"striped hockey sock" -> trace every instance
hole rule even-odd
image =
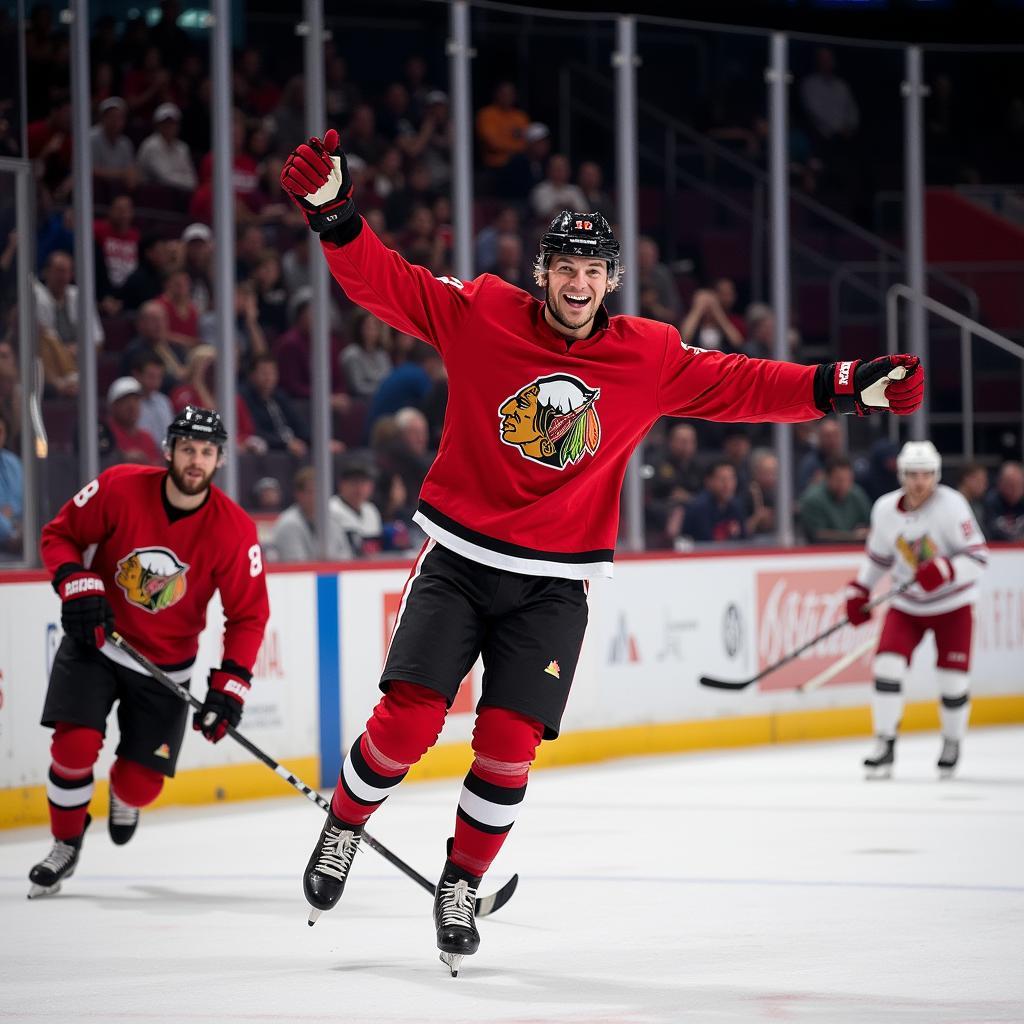
[[[363,733],[354,743],[342,767],[331,805],[334,815],[348,825],[363,825],[397,785],[406,777],[410,766],[391,761],[374,748],[367,735]]]
[[[98,755],[104,737],[96,730],[59,722],[55,728],[51,749],[52,759],[46,786],[52,835],[58,840],[73,839],[81,835],[84,829],[87,810],[94,791],[93,765]]]
[[[482,876],[494,861],[513,825],[527,788],[527,771],[513,776],[496,774],[482,769],[477,760],[466,776],[459,803],[451,858],[454,863],[477,876]]]

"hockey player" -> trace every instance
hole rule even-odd
[[[440,449],[422,487],[415,519],[429,537],[406,585],[380,683],[384,695],[346,757],[328,817],[303,876],[311,923],[340,898],[367,819],[436,740],[463,676],[482,653],[485,673],[472,740],[475,757],[461,792],[453,841],[437,887],[434,915],[441,958],[455,975],[463,956],[478,950],[474,894],[515,820],[539,742],[557,737],[587,623],[586,579],[611,575],[622,479],[631,453],[661,415],[701,417],[725,421],[801,421],[834,411],[862,414],[886,404],[898,413],[910,413],[920,405],[924,373],[916,358],[903,355],[814,367],[758,360],[688,347],[671,325],[629,316],[609,317],[602,302],[620,281],[619,245],[602,214],[563,211],[542,238],[535,274],[544,302],[487,273],[471,281],[435,277],[383,245],[356,210],[347,163],[334,130],[295,149],[282,172],[282,181],[320,237],[331,272],[351,300],[402,332],[421,338],[439,350],[448,371],[449,399]]]
[[[889,778],[894,762],[895,740],[903,709],[902,687],[913,652],[929,630],[933,632],[938,652],[936,674],[941,697],[940,716],[943,742],[937,766],[942,778],[953,774],[969,718],[969,689],[974,605],[977,599],[977,582],[987,563],[987,550],[981,530],[966,500],[958,491],[940,484],[941,458],[931,441],[906,442],[896,460],[901,489],[881,496],[873,506],[865,559],[856,579],[847,586],[847,616],[854,626],[867,622],[872,613],[863,609],[874,585],[889,570],[895,586],[913,581],[913,585],[893,599],[884,621],[874,661],[873,725],[877,746],[863,762],[868,777]]]
[[[103,742],[107,717],[117,700],[120,740],[110,774],[109,832],[114,844],[127,844],[136,830],[140,809],[158,798],[165,777],[173,777],[189,706],[154,680],[135,671],[136,664],[104,638],[113,627],[176,682],[188,684],[210,598],[219,589],[226,619],[221,667],[210,671],[204,706],[194,715],[193,726],[214,744],[240,719],[269,611],[262,556],[253,521],[212,483],[228,438],[218,413],[189,405],[169,424],[164,447],[167,469],[122,465],[106,470],[80,490],[42,530],[41,555],[62,601],[61,620],[65,634],[53,663],[41,720],[53,733],[47,791],[54,844],[48,855],[30,870],[30,897],[55,893],[75,869],[90,819],[88,808],[94,787],[92,770]]]

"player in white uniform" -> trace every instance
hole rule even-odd
[[[869,777],[889,777],[894,761],[894,745],[903,710],[903,684],[913,652],[929,629],[934,633],[938,653],[936,675],[941,698],[940,715],[943,744],[938,763],[940,775],[947,777],[955,769],[969,716],[969,673],[977,582],[987,563],[987,550],[982,533],[966,499],[956,490],[940,484],[941,458],[931,441],[905,443],[896,461],[901,489],[881,496],[873,506],[865,559],[856,580],[847,585],[847,615],[855,627],[871,618],[864,608],[873,586],[890,570],[894,586],[913,581],[907,590],[893,599],[884,621],[874,662],[875,689],[872,704],[876,749],[863,761]]]

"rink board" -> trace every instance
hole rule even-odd
[[[614,582],[596,581],[590,588],[590,623],[559,742],[542,745],[539,765],[578,763],[618,756],[864,734],[869,733],[870,657],[863,658],[829,685],[806,697],[793,689],[877,630],[880,616],[858,631],[842,630],[789,667],[740,693],[699,687],[701,673],[742,680],[844,616],[844,585],[856,571],[861,556],[848,550],[644,557],[619,561]],[[410,567],[403,563],[270,571],[268,580],[272,612],[242,725],[246,735],[310,784],[332,785],[346,747],[358,735],[378,695],[377,681]],[[39,574],[0,574],[0,826],[45,821],[45,777],[50,733],[37,725],[49,667],[60,638],[59,601]],[[973,724],[1024,722],[1024,547],[996,548],[980,592],[972,676]],[[229,739],[214,746],[189,733],[176,776],[160,799],[167,803],[210,802],[288,792],[283,783]],[[467,768],[474,707],[483,682],[480,662],[464,682],[439,744],[413,772],[421,778],[460,774]],[[937,727],[931,638],[917,652],[907,686],[906,729]],[[219,661],[222,612],[215,600],[200,645],[194,688],[202,696],[208,667]],[[116,746],[116,715],[112,717],[96,779],[105,780]],[[105,813],[105,783],[99,782],[94,813]]]

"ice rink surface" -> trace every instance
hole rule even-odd
[[[482,948],[453,980],[436,957],[429,896],[367,847],[358,855],[343,903],[309,929],[299,879],[322,822],[321,812],[300,797],[144,814],[137,837],[123,849],[112,846],[103,820],[93,823],[75,876],[56,897],[28,902],[26,870],[50,848],[45,829],[0,832],[0,1019],[23,1021],[269,1021],[476,1024],[738,1022],[981,1024],[1024,1020],[1024,728],[998,728],[970,733],[957,780],[936,781],[937,734],[901,738],[893,781],[865,782],[858,767],[869,741],[819,743],[632,761],[535,773],[521,818],[482,889],[489,893],[517,870],[520,888],[509,904],[481,924]],[[439,873],[460,785],[454,781],[403,787],[371,822],[374,836],[432,879]]]

